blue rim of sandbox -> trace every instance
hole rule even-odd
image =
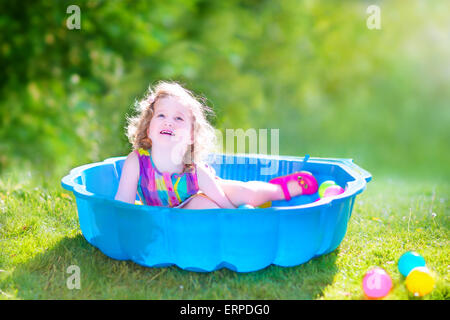
[[[257,208],[258,212],[261,211],[303,209],[301,211],[308,211],[308,209],[315,209],[319,207],[327,207],[346,198],[360,194],[365,190],[366,184],[372,180],[372,174],[353,163],[353,159],[349,158],[326,158],[310,157],[307,161],[311,163],[315,163],[335,165],[340,167],[352,176],[355,180],[348,182],[346,191],[339,195],[329,198],[323,198],[316,202],[298,205],[277,207]],[[85,188],[87,187],[76,182],[85,170],[126,159],[126,156],[108,158],[103,161],[87,164],[71,169],[69,174],[62,178],[61,183],[63,188],[74,193],[75,197],[99,202],[112,204],[116,207],[147,211],[155,207],[138,205],[116,200],[90,192]],[[275,161],[280,160],[303,161],[306,158],[291,156],[274,156],[255,154],[213,154],[214,157],[249,157],[259,160],[271,160]],[[193,209],[169,208],[171,210],[183,210],[185,213],[198,211]],[[223,211],[248,210],[246,209],[210,209]]]

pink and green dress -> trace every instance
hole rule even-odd
[[[150,150],[140,149],[136,150],[139,158],[140,174],[137,190],[137,193],[141,203],[145,205],[169,207],[181,207],[187,203],[195,195],[199,192],[198,181],[197,179],[196,166],[194,165],[192,170],[179,174],[161,173],[156,167],[153,162]]]

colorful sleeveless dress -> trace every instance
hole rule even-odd
[[[193,195],[196,195],[199,191],[196,169],[195,164],[192,170],[178,174],[160,173],[154,164],[152,159],[150,150],[141,149],[135,150],[139,158],[140,173],[137,191],[138,196],[142,204],[154,206],[173,207],[181,207],[191,199]]]

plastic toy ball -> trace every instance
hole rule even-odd
[[[241,205],[237,208],[242,209],[254,209],[256,208],[251,205],[247,204],[242,204],[244,205]]]
[[[344,192],[344,189],[338,185],[333,185],[326,188],[326,189],[323,195],[323,197],[328,197],[338,195]]]
[[[392,287],[392,282],[391,278],[387,272],[383,268],[375,267],[366,273],[363,279],[363,290],[365,295],[370,299],[380,299],[388,295]]]
[[[329,180],[328,180],[321,183],[318,190],[319,196],[321,199],[324,195],[324,193],[327,188],[331,186],[336,185],[335,181]]]
[[[427,267],[415,267],[409,274],[406,279],[406,285],[409,291],[416,296],[423,296],[429,293],[433,290],[435,281],[433,276],[430,271]]]
[[[411,270],[415,268],[416,267],[425,267],[426,263],[424,258],[419,254],[415,252],[411,251],[404,253],[400,258],[398,262],[398,268],[400,272],[403,276],[407,277]]]

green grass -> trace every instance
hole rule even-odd
[[[0,299],[364,299],[361,287],[361,282],[365,272],[372,266],[384,267],[392,277],[394,288],[385,299],[417,299],[406,290],[404,277],[397,271],[397,262],[401,254],[409,250],[415,250],[423,255],[436,277],[435,289],[422,299],[449,299],[449,229],[448,200],[450,185],[442,181],[425,181],[380,177],[368,184],[367,190],[358,197],[348,227],[346,237],[335,251],[295,267],[284,268],[272,265],[260,271],[243,274],[224,269],[209,273],[195,273],[182,270],[176,267],[162,268],[146,268],[129,261],[117,261],[109,258],[85,241],[79,229],[74,197],[58,186],[44,188],[0,179]],[[65,272],[70,265],[78,265],[81,271],[81,289],[69,290],[66,285],[67,278],[71,275]]]

